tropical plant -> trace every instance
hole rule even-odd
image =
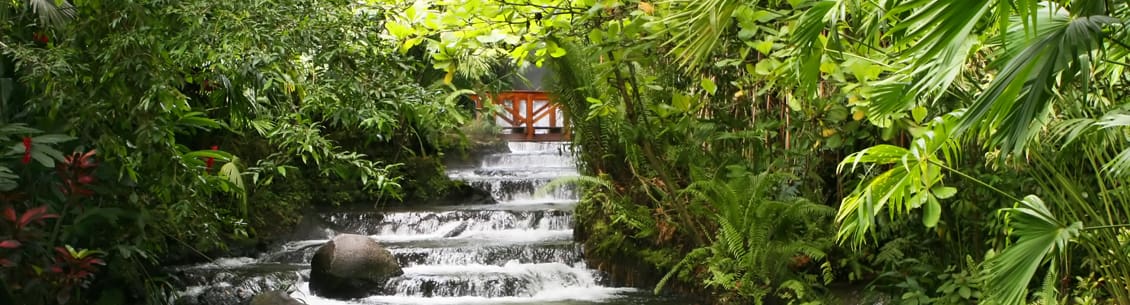
[[[106,252],[68,251],[70,263],[58,267],[77,276],[89,268],[81,263],[93,253],[107,264],[88,290],[75,289],[71,303],[130,302],[157,304],[170,302],[169,286],[157,265],[204,259],[213,251],[222,251],[236,241],[260,237],[297,218],[295,210],[331,197],[336,204],[355,201],[388,202],[405,197],[400,163],[412,155],[432,155],[458,145],[446,137],[466,121],[466,111],[453,99],[444,98],[453,89],[419,81],[426,72],[411,55],[400,54],[387,36],[372,30],[384,28],[384,11],[396,8],[399,4],[273,0],[250,3],[191,1],[170,5],[161,1],[0,1],[0,121],[4,124],[0,134],[13,148],[2,156],[38,166],[23,173],[7,162],[0,169],[0,190],[7,196],[28,196],[12,202],[17,209],[33,208],[45,200],[53,202],[49,210],[58,215],[47,244],[101,250]],[[349,196],[321,196],[307,192],[335,192],[347,188]],[[59,134],[44,135],[27,130],[31,127]],[[44,293],[29,293],[28,298],[44,297]]]
[[[831,265],[827,260],[827,254],[834,243],[828,221],[833,216],[833,209],[827,206],[813,203],[788,192],[787,176],[772,172],[750,173],[740,166],[731,165],[724,177],[694,182],[683,191],[713,206],[717,211],[718,234],[711,245],[692,251],[668,273],[656,288],[658,292],[669,277],[694,268],[705,259],[709,274],[703,276],[704,285],[733,293],[729,302],[743,300],[760,304],[766,297],[777,294],[784,299],[802,301],[820,300],[813,287],[831,283],[833,279]]]

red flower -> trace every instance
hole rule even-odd
[[[38,32],[33,34],[33,39],[38,42],[45,44],[49,43],[49,37],[45,34],[41,32]]]
[[[209,157],[205,160],[206,164],[206,172],[210,172],[210,171],[214,164],[214,157]],[[214,151],[218,150],[218,145],[214,145],[210,148]]]
[[[21,159],[22,164],[26,164],[30,163],[31,158],[31,154],[32,140],[30,137],[23,137],[23,143],[25,150],[24,155],[22,161]]]

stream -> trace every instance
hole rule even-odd
[[[509,152],[484,156],[478,166],[449,169],[448,176],[489,192],[499,204],[435,207],[401,210],[361,210],[328,212],[317,214],[320,224],[306,227],[298,237],[273,250],[254,257],[221,258],[209,263],[178,268],[177,273],[183,280],[183,290],[177,304],[243,304],[258,292],[280,289],[290,291],[290,295],[311,305],[336,304],[535,304],[567,305],[602,304],[626,305],[631,304],[689,304],[685,301],[654,296],[646,290],[609,286],[600,273],[585,266],[581,246],[573,240],[573,209],[579,197],[576,188],[567,185],[540,195],[535,192],[551,180],[578,175],[567,142],[511,142]],[[323,298],[310,294],[307,287],[310,259],[321,244],[339,233],[368,235],[393,252],[405,273],[389,281],[384,288],[384,295],[344,301]]]

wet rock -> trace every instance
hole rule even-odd
[[[442,206],[451,205],[479,205],[496,204],[497,202],[489,191],[460,182],[456,182],[447,190],[444,196],[435,199],[429,204]]]
[[[384,214],[376,211],[350,211],[338,211],[322,213],[319,216],[322,222],[328,224],[329,231],[348,234],[368,235],[377,234],[373,229],[371,224],[381,222],[384,218]],[[318,239],[330,238],[328,237],[315,238]]]
[[[284,265],[248,265],[235,268],[205,267],[196,267],[178,271],[179,284],[189,288],[181,295],[175,304],[182,305],[238,305],[247,304],[256,295],[264,291],[283,290],[293,287],[302,277],[297,267]]]
[[[466,230],[468,226],[467,222],[461,222],[457,227],[448,232],[443,237],[448,238],[457,236],[461,234]]]
[[[343,234],[335,237],[320,248],[314,255],[311,261],[311,266],[309,288],[313,294],[329,298],[344,299],[358,298],[381,293],[384,284],[391,278],[402,275],[403,272],[393,254],[366,236]]]
[[[289,296],[285,291],[275,290],[258,294],[251,300],[250,305],[305,305],[304,303]]]

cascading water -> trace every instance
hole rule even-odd
[[[240,269],[279,268],[277,273],[298,278],[291,295],[312,305],[330,304],[655,304],[667,302],[630,288],[605,287],[597,272],[585,266],[579,245],[572,241],[572,210],[578,198],[578,189],[566,185],[542,194],[536,192],[551,180],[577,175],[567,143],[509,143],[511,152],[485,156],[478,167],[450,170],[449,176],[491,193],[500,203],[492,205],[461,206],[386,212],[337,212],[322,214],[321,218],[332,226],[317,232],[323,239],[291,241],[277,251],[254,258],[227,259],[182,270],[189,275],[194,270],[225,270],[233,279]],[[404,274],[389,281],[384,287],[384,295],[346,301],[327,299],[311,295],[306,286],[310,260],[319,245],[339,233],[363,234],[372,237],[391,251],[404,269]],[[209,289],[223,285],[243,287],[234,291],[256,291],[261,277],[234,284],[220,280],[199,280],[187,289],[186,297],[207,304]]]

